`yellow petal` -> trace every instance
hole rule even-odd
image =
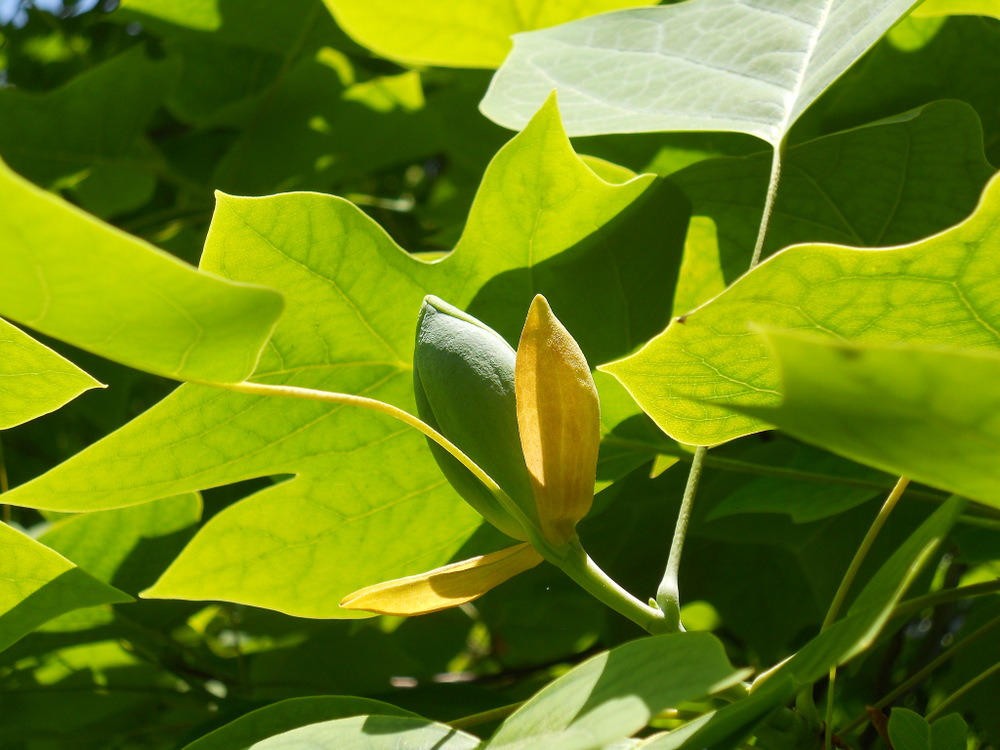
[[[577,343],[554,315],[544,297],[538,294],[532,302],[518,347],[515,369],[515,386],[518,422],[522,449],[533,486],[539,520],[545,539],[554,544],[562,544],[576,536],[575,524],[589,512],[593,499],[600,434],[600,410],[598,394],[587,362]]]
[[[500,551],[451,564],[425,573],[370,586],[350,594],[339,603],[345,609],[361,610],[388,615],[414,615],[425,614],[456,606],[476,599],[491,589],[540,563],[543,559],[530,544],[521,544]]]

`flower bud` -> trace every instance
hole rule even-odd
[[[422,420],[446,437],[491,477],[525,512],[532,522],[536,521],[531,483],[520,447],[514,388],[515,352],[500,335],[473,317],[433,296],[427,296],[420,311],[414,355],[414,384],[418,414]],[[520,523],[508,513],[490,491],[464,466],[434,442],[428,441],[434,456],[446,477],[457,492],[492,524],[510,537],[523,541],[528,538]]]
[[[598,393],[585,357],[576,342],[555,316],[544,297],[537,294],[529,310],[516,355],[515,385],[520,442],[533,487],[538,519],[545,539],[555,545],[562,545],[576,537],[575,525],[589,512],[593,500],[600,436],[600,409]]]

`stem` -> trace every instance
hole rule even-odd
[[[603,571],[589,556],[583,548],[578,539],[574,539],[562,550],[554,550],[550,547],[546,550],[539,549],[547,559],[558,567],[580,586],[595,598],[637,624],[652,634],[658,634],[677,631],[670,630],[660,609],[643,603],[629,593]]]
[[[1000,579],[997,580],[948,589],[917,597],[902,602],[894,608],[891,617],[895,618],[912,616],[924,609],[931,608],[943,604],[1000,592]]]
[[[822,625],[821,632],[826,631],[833,623],[845,599],[849,589],[873,543],[883,527],[909,482],[908,478],[901,476],[866,534],[841,582]]]
[[[769,182],[759,229],[751,262],[750,269],[754,268],[760,261],[766,235],[775,203],[781,171],[781,161],[784,145],[784,140],[774,147],[772,163]]]
[[[837,672],[836,667],[830,669],[826,708],[824,726],[824,746],[825,750],[832,750],[832,724],[834,704],[834,690]]]
[[[665,615],[668,632],[683,632],[683,627],[680,621],[680,606],[678,578],[681,558],[695,498],[707,450],[706,446],[698,446],[694,454],[676,523],[665,572],[657,591],[656,602]]]
[[[929,675],[948,660],[1000,624],[1000,617],[996,617],[988,622],[960,641],[956,643],[898,686],[892,691],[873,705],[873,709],[881,709],[893,702],[898,698],[925,681]],[[839,732],[841,736],[845,735],[863,725],[869,720],[867,712],[857,717]]]
[[[527,701],[522,701],[464,717],[447,723],[453,728],[463,730],[472,727],[478,726],[489,722],[505,718],[522,706]]]
[[[394,418],[414,428],[438,444],[454,457],[485,485],[507,512],[520,523],[530,542],[548,561],[553,563],[598,600],[652,633],[664,632],[662,612],[657,608],[642,603],[604,573],[585,552],[577,538],[557,549],[546,541],[517,505],[492,478],[450,441],[420,419],[401,409],[390,404],[361,396],[317,390],[293,386],[261,384],[244,381],[231,384],[202,384],[254,396],[278,396],[365,408]]]
[[[924,717],[930,723],[947,708],[972,689],[995,673],[1000,672],[1000,662],[997,662],[966,683],[950,695]]]

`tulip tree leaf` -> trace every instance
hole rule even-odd
[[[784,157],[782,179],[763,251],[764,258],[783,247],[805,242],[828,242],[870,247],[901,244],[924,238],[960,221],[974,209],[983,187],[993,171],[983,155],[982,130],[973,108],[963,102],[943,101],[866,126],[822,138],[788,149]],[[703,161],[670,177],[692,202],[692,226],[689,230],[675,304],[677,314],[688,312],[717,294],[747,270],[754,250],[771,164],[770,154],[763,153],[747,157]]]
[[[87,390],[101,387],[101,384],[67,360],[7,322],[0,319],[0,410],[0,429],[8,429],[55,410]]]
[[[769,334],[765,336],[779,363],[784,400],[778,408],[758,410],[754,413],[796,437],[859,462],[1000,507],[1000,361],[1000,352],[985,353],[935,348],[857,346],[790,335]]]
[[[797,118],[913,5],[913,0],[767,0],[751,3],[734,0],[693,0],[663,7],[631,9],[515,36],[513,50],[497,73],[481,107],[485,115],[505,126],[518,130],[552,90],[557,89],[569,135],[667,131],[729,131],[753,134],[778,148]]]
[[[586,750],[625,738],[642,728],[660,711],[688,701],[694,701],[735,684],[746,676],[744,672],[735,670],[727,658],[721,642],[709,633],[686,633],[640,639],[595,656],[545,687],[505,721],[486,745],[491,750],[524,750],[543,746],[554,750]]]
[[[782,401],[777,366],[764,341],[750,330],[750,323],[770,329],[810,331],[861,344],[897,344],[961,348],[1000,353],[1000,299],[995,282],[1000,253],[1000,179],[994,178],[984,191],[980,204],[968,219],[949,230],[916,243],[895,248],[866,250],[830,245],[799,245],[771,257],[707,304],[675,322],[634,355],[603,368],[615,375],[663,430],[682,443],[711,445],[765,429],[771,424],[745,412],[777,406]]]
[[[174,60],[150,61],[139,46],[133,48],[78,76],[56,90],[42,94],[9,88],[0,90],[0,154],[15,171],[44,187],[51,187],[58,179],[79,175],[80,179],[74,179],[73,192],[85,208],[105,217],[138,207],[149,201],[156,183],[153,160],[141,140],[142,130],[177,80],[180,71]],[[115,117],[107,116],[107,107],[114,107]]]
[[[95,578],[132,595],[152,584],[193,535],[195,526],[201,517],[202,503],[198,493],[187,493],[132,507],[76,515],[57,521],[39,537],[39,541],[81,567]],[[112,614],[106,606],[73,611],[43,625],[44,631],[78,630],[111,621]]]
[[[291,730],[254,744],[249,750],[373,750],[474,750],[480,746],[479,738],[428,719],[404,716],[363,715],[355,717],[317,723]]]
[[[341,696],[317,696],[291,699],[277,702],[246,714],[236,720],[185,746],[183,750],[245,750],[256,742],[302,726],[360,715],[415,717],[411,713],[382,702],[364,698]]]
[[[669,318],[670,295],[641,295],[640,290],[672,288],[659,284],[676,266],[680,243],[663,249],[663,238],[683,225],[687,212],[669,185],[646,175],[616,186],[602,181],[572,152],[553,103],[542,110],[532,125],[499,152],[487,171],[461,241],[447,258],[428,264],[400,250],[372,220],[342,198],[306,193],[252,199],[220,196],[201,267],[239,281],[266,284],[286,293],[287,307],[253,380],[360,394],[414,409],[411,365],[416,318],[424,296],[430,292],[463,308],[515,341],[532,297],[542,292],[593,363],[642,340]],[[449,561],[481,519],[458,501],[438,470],[421,435],[395,421],[367,411],[298,400],[244,396],[198,385],[185,385],[133,422],[40,478],[9,492],[9,503],[48,508],[90,510],[136,504],[165,496],[267,475],[294,474],[295,478],[264,490],[214,516],[149,593],[156,597],[239,601],[311,617],[356,617],[336,605],[343,596],[366,585],[427,571]],[[649,247],[657,248],[658,263],[649,263]]]
[[[82,608],[111,603],[132,601],[130,596],[94,578],[57,553],[4,523],[0,523],[0,547],[3,551],[3,584],[0,588],[0,650],[3,650],[47,621],[67,612]]]
[[[194,269],[162,251],[97,220],[21,178],[0,162],[0,244],[4,251],[4,265],[0,280],[0,314],[83,349],[136,368],[179,379],[230,382],[239,381],[251,372],[282,308],[282,297],[274,291],[228,281]]]
[[[324,0],[339,24],[356,41],[380,55],[407,65],[432,65],[454,67],[497,68],[512,46],[509,37],[515,33],[548,27],[611,10],[652,4],[651,0],[575,0],[571,2],[554,2],[543,0],[437,0],[414,5],[383,0]]]
[[[914,17],[923,18],[950,15],[978,15],[989,16],[1000,19],[1000,5],[994,0],[924,0],[911,12]]]

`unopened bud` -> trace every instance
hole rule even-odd
[[[516,355],[515,384],[520,442],[534,492],[537,515],[545,539],[555,545],[561,545],[576,537],[575,525],[590,511],[593,500],[600,436],[600,409],[598,393],[586,360],[577,343],[554,315],[545,298],[537,294],[529,310]]]
[[[419,417],[447,438],[481,468],[535,521],[531,483],[520,448],[514,388],[515,352],[501,336],[481,322],[436,297],[427,296],[419,315],[414,356],[414,384]],[[429,442],[432,452],[443,472],[456,491],[494,526],[512,538],[526,541],[527,535],[520,523],[507,512],[496,498],[467,468],[434,442]]]

